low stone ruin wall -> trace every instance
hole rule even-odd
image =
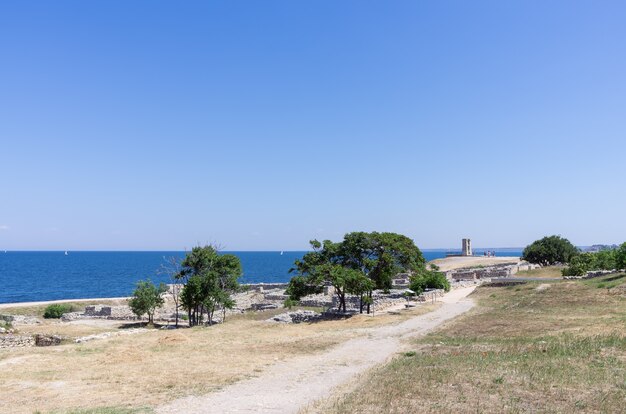
[[[322,294],[317,294],[315,295],[309,295],[302,297],[300,301],[300,305],[304,306],[313,307],[326,307],[333,306],[333,299],[336,297]]]
[[[588,279],[600,277],[609,275],[613,274],[617,274],[622,272],[622,270],[618,270],[614,269],[615,270],[606,270],[590,271],[585,274],[587,275],[579,276],[565,276],[562,278],[567,279]]]
[[[93,305],[91,306],[86,306],[84,312],[72,312],[63,314],[61,318],[64,321],[70,321],[78,319],[96,319],[101,318],[101,319],[124,320],[136,320],[137,318],[128,306],[115,306]]]
[[[527,264],[518,265],[516,264],[506,264],[502,265],[498,265],[481,268],[466,268],[456,269],[445,272],[447,279],[451,281],[460,281],[473,280],[497,278],[504,277],[508,277],[522,270],[530,270],[538,267],[537,265]]]
[[[242,287],[246,288],[250,290],[254,290],[260,292],[277,289],[286,289],[288,285],[288,283],[255,283],[253,284],[242,284]]]
[[[401,303],[406,303],[406,297],[404,294],[404,290],[391,290],[387,295],[381,291],[375,291],[373,294],[373,307],[376,312]],[[360,297],[355,295],[346,295],[346,311],[360,311]],[[336,295],[332,297],[331,309],[338,309],[339,305],[339,300]]]
[[[279,291],[275,293],[269,293],[264,295],[265,300],[283,301],[289,298],[289,296],[285,294],[284,295],[284,291]]]
[[[0,348],[18,348],[31,347],[35,345],[35,338],[31,336],[9,335],[0,335]]]
[[[433,301],[440,297],[444,297],[445,291],[442,289],[435,289],[427,291],[426,291],[419,295],[416,299],[416,301],[421,302],[426,302]]]

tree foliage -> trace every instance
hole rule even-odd
[[[293,276],[290,280],[286,290],[285,294],[289,296],[291,307],[302,297],[312,294],[318,294],[322,292],[323,288],[318,284],[311,284],[309,278],[302,276]]]
[[[559,236],[553,235],[537,240],[525,248],[521,259],[533,263],[539,264],[544,266],[551,265],[558,263],[568,263],[572,257],[578,254],[578,249],[568,240]]]
[[[618,264],[620,251],[619,249],[607,249],[596,252],[587,252],[578,254],[572,257],[567,267],[562,270],[563,276],[584,276],[587,272],[597,270],[606,270],[621,269],[620,265]],[[626,246],[624,249],[624,253],[626,256]]]
[[[616,268],[622,270],[626,269],[626,242],[624,243],[623,243],[616,249],[615,254]]]
[[[446,277],[445,273],[439,271],[439,269],[436,265],[432,265],[429,270],[424,269],[417,272],[410,277],[410,289],[419,295],[427,289],[442,289],[447,292],[451,289],[450,283]]]
[[[347,293],[361,296],[361,310],[364,303],[368,303],[368,313],[373,289],[391,289],[393,276],[402,271],[417,271],[424,268],[425,262],[421,252],[410,238],[396,233],[360,232],[347,233],[341,242],[311,240],[312,251],[304,255],[302,259],[296,260],[292,272],[297,272],[298,276],[294,277],[290,283],[290,295],[292,299],[297,299],[309,290],[326,285],[332,285],[338,298],[340,312],[346,310],[345,298]]]
[[[239,289],[238,280],[242,273],[239,257],[229,254],[220,254],[214,246],[207,245],[202,247],[195,247],[189,252],[181,263],[181,269],[175,278],[185,283],[180,294],[181,305],[188,313],[188,320],[191,327],[202,323],[206,313],[208,322],[212,325],[215,309],[222,309],[224,318],[226,309],[232,308],[235,304],[230,295]]]
[[[164,301],[161,295],[167,291],[166,284],[161,283],[157,288],[149,279],[144,281],[138,281],[132,297],[129,301],[129,306],[135,315],[141,318],[144,314],[148,314],[148,323],[152,324],[156,309],[163,305]]]

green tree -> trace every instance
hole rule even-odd
[[[336,243],[328,240],[321,242],[313,239],[310,243],[313,251],[304,255],[302,259],[296,261],[292,272],[297,271],[300,278],[294,282],[294,286],[301,286],[305,285],[317,287],[327,284],[333,286],[338,299],[340,311],[345,311],[345,293],[351,293],[361,295],[361,304],[366,303],[369,314],[372,301],[372,293],[374,289],[387,289],[391,288],[393,276],[402,271],[414,272],[424,268],[425,262],[421,252],[410,238],[395,233],[361,232],[353,232],[345,235],[343,241]]]
[[[617,253],[617,249],[603,249],[596,253],[595,254],[595,261],[594,259],[596,269],[607,270],[612,270],[617,268],[616,259]]]
[[[180,272],[176,275],[176,279],[185,283],[181,292],[181,305],[188,313],[188,319],[190,326],[201,325],[206,313],[208,322],[212,324],[215,309],[222,309],[224,318],[226,310],[234,306],[234,302],[231,297],[232,293],[236,292],[239,288],[238,280],[242,273],[239,257],[229,254],[220,254],[214,246],[194,247],[180,264],[181,268]]]
[[[359,308],[360,313],[363,313],[364,306],[371,304],[370,297],[366,296],[373,290],[375,285],[373,281],[358,271],[350,269],[345,280],[345,291],[347,293],[359,296],[360,303]]]
[[[578,249],[568,240],[559,236],[553,235],[537,240],[525,248],[523,252],[522,259],[532,263],[539,264],[543,266],[552,265],[558,263],[568,263],[572,257],[579,253]]]
[[[574,256],[570,259],[568,267],[564,268],[562,271],[562,276],[581,276],[585,275],[588,271],[596,269],[596,253],[586,252],[585,253],[581,253]]]
[[[129,305],[134,314],[141,318],[144,314],[148,314],[148,323],[152,324],[156,309],[163,305],[164,301],[161,295],[167,291],[167,286],[161,283],[157,288],[149,279],[144,281],[138,281],[133,296],[129,301]]]
[[[626,242],[624,242],[616,249],[615,253],[615,257],[616,269],[618,269],[622,270],[626,269]]]

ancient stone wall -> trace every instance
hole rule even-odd
[[[252,284],[242,284],[242,287],[246,288],[250,290],[253,290],[261,292],[269,290],[280,289],[285,289],[288,287],[288,283],[256,283]]]
[[[11,335],[0,335],[0,348],[16,348],[31,347],[35,345],[35,338],[31,336]]]
[[[445,272],[447,278],[451,281],[458,281],[469,280],[486,279],[504,277],[508,277],[522,270],[531,270],[538,267],[537,265],[527,264],[523,264],[519,265],[515,264],[505,264],[499,265],[476,268],[466,268],[456,269]]]

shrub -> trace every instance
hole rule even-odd
[[[56,319],[60,318],[64,313],[73,312],[73,307],[68,304],[51,304],[46,307],[44,313],[44,318],[51,319]]]
[[[295,306],[297,306],[299,305],[299,301],[289,298],[285,300],[283,304],[285,308],[290,309]]]
[[[426,289],[442,289],[446,291],[446,292],[450,290],[450,283],[447,279],[444,273],[432,270],[430,271],[423,271],[415,275],[411,278],[410,287],[416,294],[420,294]]]

